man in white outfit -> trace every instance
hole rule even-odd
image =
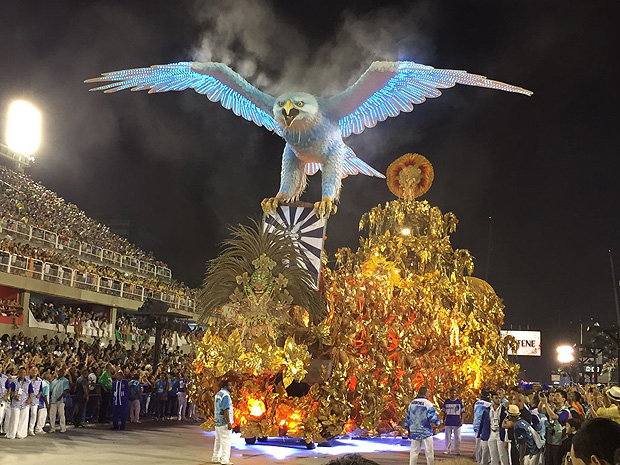
[[[32,385],[26,374],[26,368],[22,367],[18,370],[18,375],[16,379],[10,383],[11,397],[11,416],[7,436],[8,439],[22,439],[27,437],[28,431],[28,421],[33,390]]]
[[[502,399],[499,394],[495,392],[491,392],[492,400],[493,403],[489,411],[490,421],[490,436],[488,440],[488,446],[490,454],[491,465],[509,465],[509,458],[506,446],[506,430],[502,427],[502,423],[506,417],[506,412],[504,407],[502,404]]]
[[[56,416],[58,413],[60,426],[60,432],[62,433],[66,432],[65,406],[64,401],[65,395],[69,393],[69,383],[66,377],[64,376],[65,372],[63,368],[57,368],[57,377],[51,382],[50,389],[50,410],[49,414],[50,422],[50,433],[55,431]]]
[[[214,404],[215,436],[214,448],[211,463],[226,465],[233,465],[230,461],[231,445],[233,422],[233,408],[230,393],[232,389],[230,381],[222,380],[220,387],[220,391],[216,394]]]
[[[29,407],[29,423],[28,434],[34,437],[35,433],[35,428],[37,420],[39,407],[39,402],[41,394],[42,383],[42,379],[38,376],[39,372],[37,367],[32,367],[30,370],[30,374],[29,378],[33,389],[31,401]]]

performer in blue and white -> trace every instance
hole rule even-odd
[[[112,430],[124,430],[129,410],[129,384],[125,379],[122,371],[118,370],[115,375],[115,379],[113,382],[113,425]]]
[[[26,367],[21,367],[18,371],[18,377],[10,383],[11,399],[11,416],[6,438],[11,439],[17,438],[20,439],[26,438],[28,434],[28,421],[33,390],[32,384],[30,380],[26,375]]]
[[[233,423],[233,409],[231,395],[231,383],[227,380],[223,380],[220,385],[220,391],[216,394],[214,404],[215,438],[213,453],[212,458],[212,463],[219,463],[223,465],[230,464],[231,443]]]
[[[434,405],[427,399],[428,387],[421,387],[416,398],[410,403],[405,420],[405,427],[409,432],[409,436],[411,440],[410,465],[416,465],[417,461],[422,445],[424,446],[427,465],[434,465],[434,459],[433,439],[434,431],[433,426],[439,426],[440,422]]]
[[[45,427],[47,416],[49,410],[50,396],[50,380],[51,376],[49,371],[43,372],[42,379],[41,394],[39,397],[38,411],[37,416],[37,420],[35,430],[35,434],[43,434],[46,432],[42,429]]]
[[[492,405],[489,394],[486,389],[482,389],[479,400],[474,404],[473,413],[473,427],[476,438],[475,439],[475,445],[474,460],[479,463],[481,463],[483,459],[483,454],[486,458],[489,450],[483,451],[483,443],[478,436],[478,432],[484,411]]]
[[[6,433],[8,429],[9,417],[8,412],[10,411],[8,399],[10,391],[10,381],[9,376],[0,372],[0,433]]]
[[[445,449],[444,454],[448,454],[453,453],[460,456],[460,453],[462,417],[465,411],[461,399],[457,398],[457,393],[456,389],[452,388],[448,399],[446,399],[442,408],[442,413],[444,414],[445,434]],[[454,443],[452,443],[452,436],[454,436]]]
[[[34,437],[35,433],[35,428],[37,420],[42,386],[43,382],[41,378],[38,376],[39,372],[37,367],[31,367],[30,372],[29,379],[31,383],[33,389],[31,401],[29,407],[29,423],[28,434]]]

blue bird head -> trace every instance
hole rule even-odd
[[[291,92],[279,96],[274,104],[273,109],[274,117],[282,128],[301,128],[305,126],[309,123],[313,123],[320,114],[317,100],[313,95],[302,92]]]

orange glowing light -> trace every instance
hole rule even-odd
[[[259,399],[251,399],[248,401],[248,405],[250,412],[250,416],[257,417],[258,417],[262,416],[265,412],[265,405],[263,401]]]

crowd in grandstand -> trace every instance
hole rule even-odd
[[[161,279],[154,276],[146,276],[102,264],[85,261],[83,256],[77,256],[65,250],[56,249],[52,250],[18,241],[18,237],[11,235],[10,227],[11,221],[18,221],[24,224],[47,230],[57,234],[61,242],[72,239],[116,252],[124,256],[129,256],[162,267],[166,267],[165,263],[155,260],[151,252],[147,254],[124,238],[112,233],[108,227],[89,217],[75,205],[69,203],[23,173],[16,172],[0,164],[0,216],[6,219],[9,226],[0,239],[0,250],[19,255],[71,268],[81,273],[88,273],[102,277],[142,286],[150,291],[188,297],[192,292],[185,284],[169,279]]]
[[[119,314],[115,322],[115,335],[111,331],[112,327],[106,314],[102,312],[89,311],[83,310],[79,307],[71,305],[55,304],[51,301],[40,303],[30,302],[30,310],[37,322],[55,325],[57,332],[66,334],[73,333],[77,338],[86,337],[93,337],[105,339],[112,339],[123,342],[133,342],[148,341],[155,337],[155,328],[138,324],[136,315]],[[186,329],[181,331],[174,331],[167,329],[162,330],[162,341],[169,346],[186,345],[201,339],[203,331]],[[74,331],[69,331],[70,327]]]
[[[79,272],[130,283],[141,286],[152,292],[164,292],[172,295],[191,296],[192,292],[185,284],[172,280],[161,280],[154,277],[147,277],[132,273],[128,273],[109,266],[88,262],[70,253],[58,250],[50,250],[40,247],[35,247],[15,240],[5,232],[5,236],[0,239],[0,251],[4,251],[10,254],[14,254],[73,269]]]
[[[84,421],[106,423],[116,415],[117,391],[113,389],[117,382],[126,382],[122,390],[126,396],[125,400],[130,422],[139,422],[142,416],[152,417],[158,420],[173,419],[198,419],[195,409],[187,397],[189,377],[193,355],[183,353],[179,347],[174,348],[164,345],[159,363],[154,367],[150,362],[153,358],[153,348],[143,341],[128,348],[119,342],[106,342],[96,337],[90,343],[84,338],[65,336],[28,338],[21,333],[10,337],[6,334],[0,338],[0,382],[0,401],[5,400],[0,411],[0,433],[10,438],[39,434],[56,431],[55,421],[58,417],[60,432],[66,431],[67,424],[72,423],[76,427],[83,426]],[[6,390],[7,381],[25,387],[20,391],[10,392]],[[123,421],[113,429],[124,429]],[[51,427],[46,427],[48,416]],[[28,397],[31,404],[25,404]]]
[[[0,180],[5,183],[5,194],[0,196],[0,210],[9,216],[27,224],[33,223],[37,226],[50,231],[57,232],[66,237],[85,242],[161,266],[167,266],[153,258],[151,253],[146,253],[125,239],[111,232],[108,227],[89,217],[75,205],[67,202],[55,193],[36,182],[25,174],[14,171],[0,164]]]

